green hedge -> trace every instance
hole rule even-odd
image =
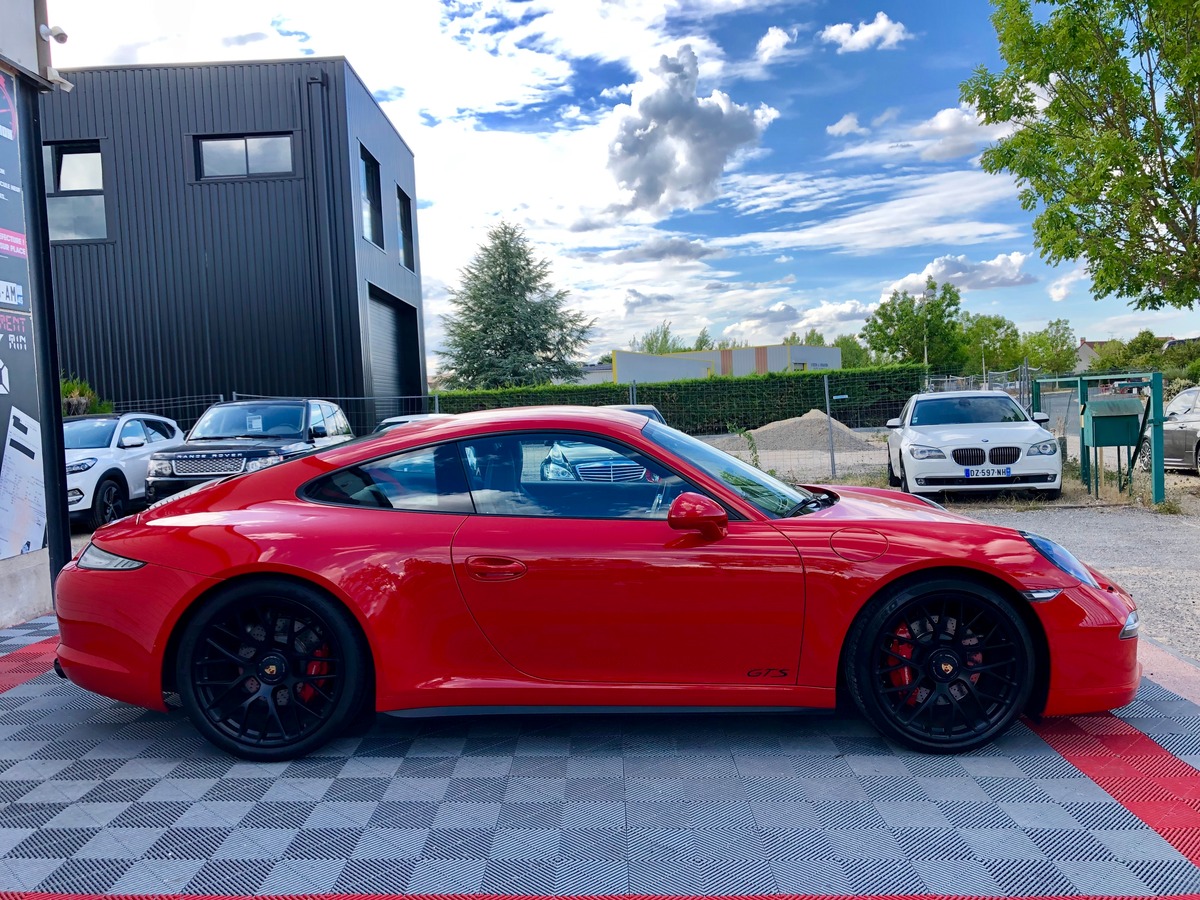
[[[834,418],[852,427],[878,426],[897,415],[908,396],[920,390],[925,374],[924,366],[900,365],[874,369],[788,372],[743,376],[720,376],[661,383],[636,385],[636,403],[656,405],[670,424],[690,434],[719,434],[734,428],[753,429],[774,421],[800,416],[813,409],[825,410],[824,376],[828,375],[830,396],[847,395],[847,399],[831,402]],[[438,410],[455,413],[486,409],[559,404],[592,406],[630,403],[630,385],[594,384],[590,385],[547,385],[531,388],[444,392],[438,395]]]

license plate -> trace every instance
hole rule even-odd
[[[1011,467],[982,467],[980,468],[968,468],[964,469],[965,478],[973,478],[1011,477]]]

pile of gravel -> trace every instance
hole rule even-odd
[[[828,451],[831,419],[819,410],[814,409],[802,416],[773,422],[749,431],[758,450],[762,452],[807,450]],[[868,451],[880,449],[878,445],[863,439],[842,423],[832,419],[834,449],[844,451]],[[742,451],[748,449],[746,440],[738,434],[707,437],[703,440],[722,450],[729,451]]]

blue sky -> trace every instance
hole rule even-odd
[[[1144,328],[1181,337],[1200,333],[1200,319],[1194,311],[1136,312],[1117,299],[1094,301],[1083,265],[1045,266],[1032,243],[1031,214],[1020,209],[1014,182],[979,169],[979,152],[1005,132],[982,126],[958,100],[959,85],[977,65],[1000,66],[987,0],[880,2],[736,0],[395,0],[391,3],[218,0],[199,6],[123,0],[50,0],[51,19],[70,33],[69,43],[53,48],[58,66],[345,55],[416,153],[419,238],[431,371],[452,286],[491,226],[502,219],[521,224],[574,306],[597,319],[590,356],[621,347],[666,319],[685,340],[707,327],[711,335],[768,344],[814,326],[828,337],[859,330],[870,311],[896,287],[919,290],[927,275],[959,285],[968,311],[1003,314],[1028,331],[1066,317],[1079,338],[1129,337]]]

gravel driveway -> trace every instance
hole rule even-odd
[[[1200,518],[1187,515],[1167,515],[1137,508],[1118,507],[1096,508],[1041,508],[1027,511],[990,507],[972,507],[961,512],[978,520],[1037,533],[1056,541],[1127,589],[1138,603],[1143,634],[1192,658],[1200,659],[1200,580],[1193,562],[1200,546]]]

